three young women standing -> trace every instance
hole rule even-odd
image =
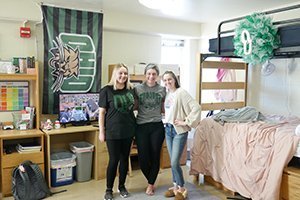
[[[186,144],[188,135],[188,131],[191,130],[191,127],[195,128],[200,120],[201,114],[201,110],[200,106],[197,101],[193,99],[189,93],[180,87],[178,80],[174,73],[171,71],[166,71],[162,77],[165,85],[168,91],[166,97],[164,104],[165,110],[165,122],[166,142],[171,162],[172,175],[173,181],[173,185],[165,194],[166,197],[175,197],[175,200],[181,200],[186,199],[187,195],[187,191],[184,187],[185,182],[180,164],[180,158]]]
[[[120,196],[124,198],[128,196],[129,194],[125,186],[125,184],[128,168],[128,159],[130,152],[133,137],[135,133],[136,124],[134,114],[133,112],[134,102],[133,90],[128,78],[128,68],[123,64],[117,64],[113,70],[112,76],[110,81],[106,86],[101,89],[99,105],[100,109],[99,114],[99,138],[101,142],[106,141],[109,157],[109,162],[107,167],[106,184],[106,190],[104,200],[113,200],[113,187],[118,167],[119,179],[118,189]]]
[[[159,67],[155,64],[148,64],[145,69],[144,73],[146,78],[145,82],[142,83],[136,86],[134,90],[135,92],[135,97],[138,105],[137,126],[135,139],[137,144],[138,152],[138,156],[140,167],[142,171],[148,182],[148,185],[146,189],[146,194],[153,195],[155,191],[154,185],[159,171],[160,165],[160,153],[163,141],[165,137],[164,130],[164,126],[162,120],[162,113],[164,106],[164,101],[166,94],[165,88],[161,86],[157,82],[159,74]]]

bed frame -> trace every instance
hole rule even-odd
[[[206,61],[205,58],[210,54],[200,54],[198,60],[200,61],[198,65],[197,72],[198,75],[197,84],[198,87],[196,96],[198,101],[201,106],[202,111],[215,110],[229,109],[236,108],[241,108],[247,105],[247,90],[248,68],[248,64],[241,62],[234,62],[212,61]],[[234,82],[203,82],[203,78],[205,74],[205,69],[218,69],[218,68],[238,70],[242,70],[244,74],[244,81]],[[205,90],[224,90],[224,89],[228,90],[229,89],[244,90],[244,95],[243,100],[239,101],[223,102],[216,102],[204,103],[202,97],[202,91]]]
[[[198,101],[201,106],[201,110],[204,111],[218,110],[227,109],[241,108],[247,106],[247,89],[248,81],[247,83],[248,77],[248,64],[241,62],[234,62],[212,61],[206,61],[205,59],[209,57],[220,57],[220,56],[208,54],[200,54],[198,60],[198,65],[197,72],[198,76],[197,83],[197,92],[196,97]],[[238,70],[242,70],[244,74],[244,80],[240,82],[204,82],[203,79],[205,75],[205,69],[218,69],[218,68]],[[239,101],[223,102],[216,102],[204,103],[202,98],[203,94],[202,95],[203,90],[221,90],[223,89],[230,89],[243,90],[244,93],[243,100]],[[221,189],[229,193],[233,197],[227,197],[227,199],[239,199],[236,193],[228,189],[221,184],[223,183],[216,182],[212,177],[208,176],[204,176],[204,181],[214,186],[219,189]],[[199,176],[195,176],[195,181],[199,183]]]
[[[273,22],[274,25],[278,27],[278,31],[280,36],[281,44],[279,48],[275,50],[274,54],[274,58],[283,58],[296,57],[300,57],[300,40],[298,39],[291,41],[291,37],[298,38],[297,36],[300,34],[300,18],[293,19],[289,19],[280,21]],[[234,57],[232,40],[233,38],[234,30],[222,30],[222,26],[225,24],[235,23],[243,19],[247,16],[242,17],[234,18],[233,19],[225,20],[219,23],[217,31],[217,38],[210,39],[210,48],[209,46],[210,51],[215,53],[215,55],[220,56],[225,56]],[[279,13],[298,9],[300,8],[300,4],[295,5],[277,9],[260,13],[267,15],[273,15]],[[225,35],[232,35],[230,36],[223,36]],[[293,30],[289,29],[293,27]]]
[[[245,18],[245,17],[241,17],[223,21],[218,25],[218,31],[217,33],[218,37],[214,39],[214,45],[217,45],[217,49],[214,53],[206,54],[199,54],[198,58],[197,69],[198,78],[197,79],[197,92],[196,97],[203,111],[215,110],[230,109],[239,108],[243,107],[247,105],[248,65],[247,63],[235,62],[209,61],[207,58],[212,57],[224,57],[237,58],[231,50],[226,49],[224,46],[229,44],[224,43],[223,38],[221,38],[221,35],[230,33],[234,33],[234,30],[221,31],[223,24],[229,23],[236,22]],[[245,75],[242,82],[203,82],[204,73],[205,69],[215,69],[222,68],[226,69],[243,70]],[[202,97],[203,99],[203,90],[223,90],[225,89],[235,89],[244,91],[244,97],[242,101],[228,102],[216,102],[204,103]],[[296,46],[292,46],[284,45],[277,49],[274,54],[274,58],[287,58],[300,57],[300,44]],[[236,196],[236,192],[231,191],[222,185],[222,183],[216,182],[213,178],[209,176],[205,176],[204,179],[205,182],[209,183],[218,188],[228,192],[234,197],[227,197],[227,199],[247,199]],[[291,25],[300,25],[300,18],[286,20],[274,22],[279,28],[279,34]],[[264,12],[262,13],[267,15],[276,13],[283,12],[300,8],[300,4],[296,5]],[[287,181],[286,185],[282,182],[281,193],[283,193],[289,186]],[[199,181],[199,177],[195,176],[195,180]],[[289,167],[284,170],[288,171]],[[232,38],[234,36],[228,36]],[[212,43],[210,40],[210,46]],[[225,48],[225,51],[221,51],[224,49]]]

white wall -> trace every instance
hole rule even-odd
[[[295,59],[274,59],[270,61],[276,66],[275,71],[271,75],[267,76],[263,76],[261,73],[261,66],[253,66],[249,67],[249,87],[248,92],[249,104],[259,108],[259,110],[265,113],[277,114],[290,115],[295,115],[300,117],[300,95],[299,91],[300,83],[299,76],[300,78],[300,57]]]
[[[187,22],[134,15],[117,12],[104,11],[103,34],[103,57],[102,64],[103,68],[102,75],[102,84],[107,84],[108,78],[107,66],[114,63],[123,62],[130,66],[139,62],[160,62],[161,46],[161,37],[166,35],[182,39],[192,40],[188,50],[190,53],[190,59],[185,66],[184,73],[180,79],[189,83],[184,87],[192,93],[195,93],[195,82],[188,80],[197,80],[193,70],[195,69],[196,55],[199,46],[196,38],[200,36],[201,26],[197,23]],[[1,0],[0,13],[0,59],[9,60],[15,56],[35,56],[40,62],[40,72],[42,73],[43,46],[42,25],[40,24],[42,17],[40,6],[36,3],[39,0],[11,0],[7,1]],[[19,37],[19,27],[23,25],[23,20],[29,20],[29,24],[32,30],[32,37],[28,39]],[[9,120],[11,116],[4,113],[0,113],[0,121]],[[90,11],[94,10],[97,12],[101,9],[100,4],[91,10],[90,8],[86,9]],[[86,10],[84,4],[74,9]],[[41,73],[41,80],[43,80]]]
[[[102,52],[103,58],[103,65],[102,69],[104,82],[108,81],[108,65],[117,63],[122,62],[132,67],[135,64],[142,62],[148,63],[151,62],[160,63],[161,51],[160,47],[161,43],[161,37],[157,35],[148,35],[137,33],[132,33],[113,31],[104,31],[103,36],[103,54]]]

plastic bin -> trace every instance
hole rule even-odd
[[[76,160],[76,166],[77,164],[76,171],[76,179],[78,182],[82,182],[87,181],[91,179],[92,165],[92,161],[93,155],[94,145],[84,141],[80,141],[82,142],[78,142],[70,143],[70,148],[73,153],[75,153],[77,159]]]
[[[51,154],[50,158],[51,172],[51,186],[54,187],[66,185],[71,184],[74,182],[76,161],[76,156],[70,152],[66,151],[64,152],[59,152]]]

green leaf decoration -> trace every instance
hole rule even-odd
[[[253,64],[260,64],[265,62],[271,59],[273,55],[274,49],[278,48],[280,43],[280,38],[278,34],[277,29],[272,23],[272,19],[271,18],[259,13],[254,13],[254,14],[247,16],[244,20],[240,21],[235,30],[235,35],[233,41],[234,47],[235,49],[234,54],[238,56],[242,57],[245,62]],[[247,42],[251,39],[252,48],[250,48],[249,42],[244,48],[245,39],[249,39],[245,42]],[[243,31],[250,33],[250,38],[246,37]]]

